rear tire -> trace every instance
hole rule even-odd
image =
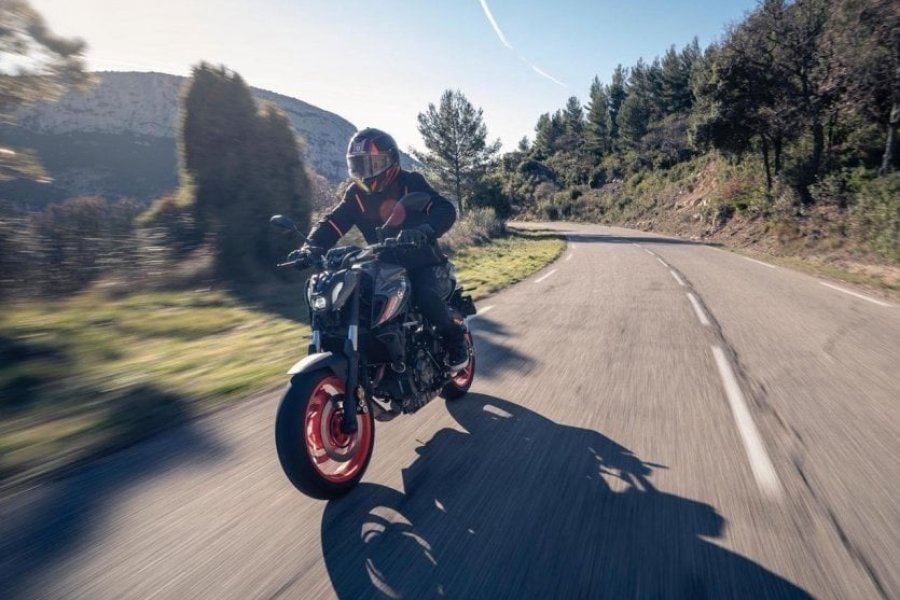
[[[467,327],[464,335],[469,354],[469,364],[454,376],[450,380],[442,389],[440,395],[447,400],[455,400],[465,395],[469,390],[474,380],[476,359],[473,338]]]
[[[367,401],[365,414],[357,414],[358,431],[350,435],[343,434],[340,429],[343,411],[333,399],[345,395],[344,382],[328,369],[298,375],[294,377],[278,408],[275,426],[276,449],[283,470],[293,485],[306,495],[319,499],[333,499],[349,492],[360,482],[368,466],[374,447],[374,422],[371,403]]]

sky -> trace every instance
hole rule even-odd
[[[88,64],[94,70],[151,71],[188,75],[192,66],[202,60],[223,65],[241,74],[250,85],[292,96],[340,115],[359,127],[379,127],[392,133],[402,148],[423,147],[415,119],[448,88],[461,90],[474,105],[482,108],[490,139],[498,138],[511,150],[524,135],[532,138],[538,115],[561,108],[573,94],[586,104],[590,82],[596,76],[607,83],[616,64],[627,65],[662,54],[672,43],[681,48],[696,35],[703,46],[718,39],[728,23],[735,22],[756,5],[756,0],[552,0],[140,0],[30,0],[57,33],[86,39]]]

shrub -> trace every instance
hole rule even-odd
[[[451,253],[465,246],[483,243],[506,234],[505,222],[498,218],[494,209],[481,207],[473,207],[452,227],[450,231],[441,238],[441,244],[444,249]]]
[[[854,192],[853,204],[851,210],[851,233],[859,238],[876,252],[895,263],[900,265],[900,173],[894,173],[884,177],[872,177],[869,172],[859,169],[853,172],[849,185]]]

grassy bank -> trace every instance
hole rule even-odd
[[[715,155],[704,155],[667,169],[645,170],[595,189],[582,186],[556,192],[539,205],[536,217],[597,222],[662,233],[692,239],[716,242],[735,250],[819,275],[840,279],[891,292],[900,291],[900,173],[879,179],[872,171],[848,170],[826,177],[810,190],[815,202],[805,205],[790,187],[777,181],[771,194],[767,194],[763,166],[751,157],[736,165]]]
[[[57,301],[35,301],[6,305],[0,315],[0,489],[132,443],[159,430],[236,402],[284,382],[284,370],[306,350],[308,326],[297,318],[304,313],[298,307],[301,286],[257,291],[252,299],[214,290],[138,293],[116,296],[96,291]],[[479,298],[523,278],[547,264],[561,253],[565,242],[549,235],[512,235],[458,251],[455,258],[461,283]]]

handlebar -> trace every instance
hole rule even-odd
[[[375,255],[383,251],[387,250],[410,249],[419,247],[419,244],[409,243],[401,243],[396,236],[392,238],[386,238],[383,242],[367,245],[355,256],[360,257],[367,257],[371,255]],[[276,264],[276,267],[282,268],[289,267],[304,269],[314,266],[321,266],[325,261],[325,256],[313,257],[308,256],[295,260]]]

